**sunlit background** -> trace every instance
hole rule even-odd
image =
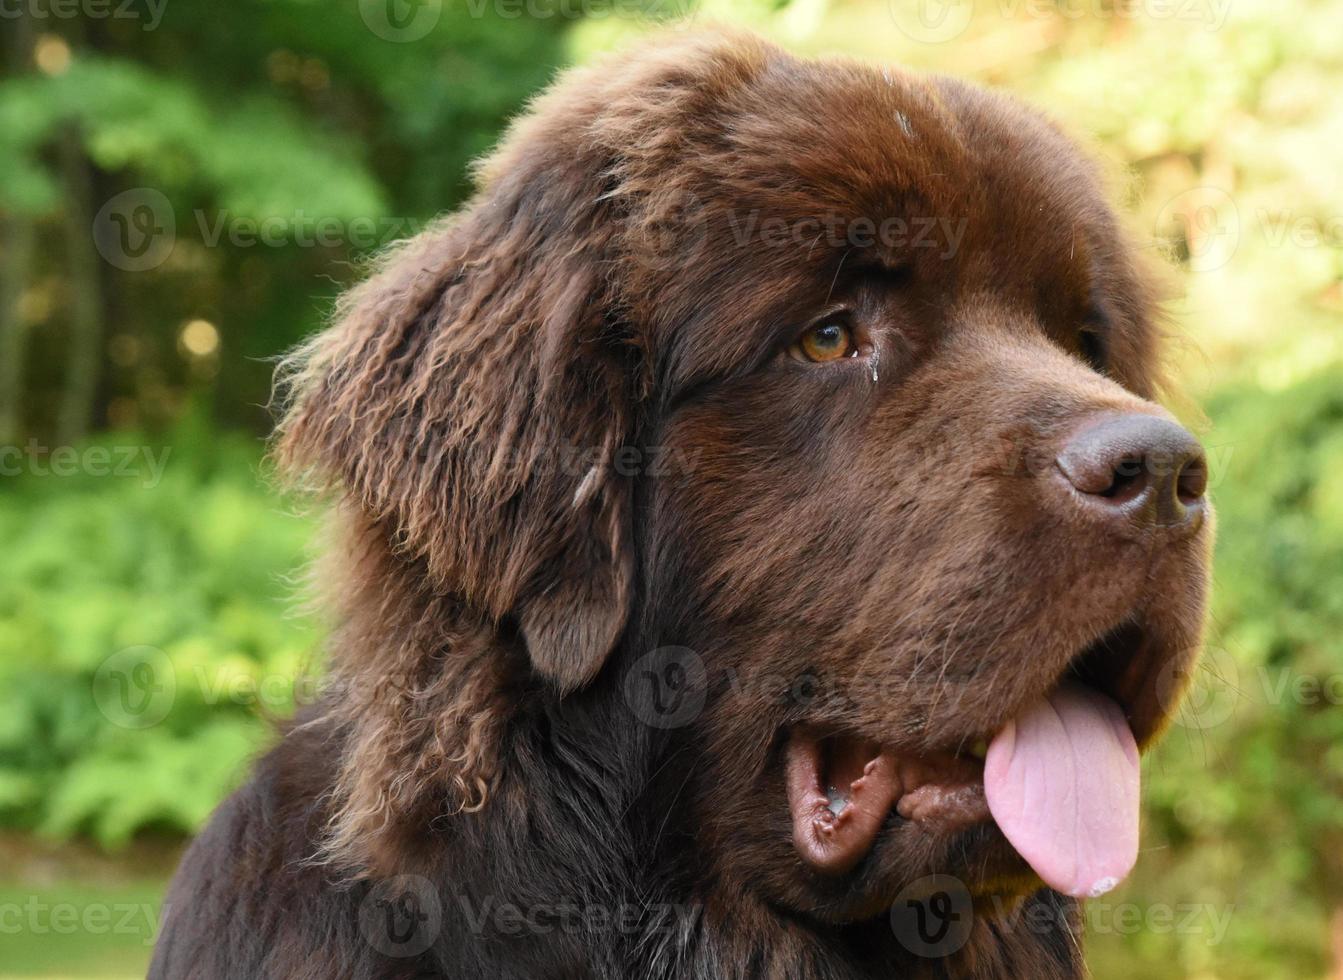
[[[1173,406],[1209,443],[1221,530],[1211,648],[1188,707],[1147,766],[1144,851],[1136,877],[1087,915],[1090,958],[1097,977],[1325,978],[1343,958],[1343,541],[1343,2],[1291,0],[481,0],[13,0],[0,6],[6,73],[0,84],[0,926],[0,977],[142,975],[151,948],[163,884],[183,843],[238,781],[320,645],[317,625],[295,611],[296,577],[308,557],[313,519],[267,489],[262,461],[272,358],[314,330],[369,254],[464,199],[468,161],[488,148],[509,116],[562,66],[584,61],[643,32],[723,21],[752,26],[796,50],[896,62],[1005,87],[1050,112],[1105,160],[1139,238],[1171,268],[1172,369],[1182,391]]]

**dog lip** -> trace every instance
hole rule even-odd
[[[1016,714],[1017,708],[1004,706],[1008,713],[995,725],[962,731],[957,737],[925,744],[880,744],[839,728],[798,724],[785,733],[785,779],[796,851],[806,864],[827,875],[849,872],[871,851],[883,830],[902,832],[903,828],[934,836],[952,835],[986,824],[1002,835],[988,808],[983,779],[986,746]],[[1161,641],[1135,613],[1076,652],[1041,696],[1066,683],[1082,683],[1117,702],[1141,746],[1159,725],[1144,700],[1161,660]]]
[[[820,872],[837,873],[848,871],[870,852],[876,838],[892,813],[927,833],[951,833],[990,820],[983,784],[983,762],[972,757],[943,752],[918,754],[894,750],[848,735],[821,736],[805,728],[792,730],[785,750],[787,795],[793,821],[794,844],[803,860]]]
[[[1164,723],[1174,705],[1164,703],[1169,700],[1162,688],[1162,672],[1168,668],[1169,654],[1140,617],[1130,617],[1104,632],[1072,658],[1058,679],[1057,684],[1071,680],[1092,688],[1109,697],[1119,705],[1140,747],[1148,744]]]

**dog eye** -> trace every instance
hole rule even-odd
[[[1085,327],[1079,333],[1079,345],[1082,356],[1095,371],[1105,372],[1107,360],[1104,339],[1102,335],[1097,329]]]
[[[813,363],[826,363],[856,356],[858,352],[851,326],[841,317],[831,317],[809,327],[793,345],[795,356]]]

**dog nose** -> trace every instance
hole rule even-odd
[[[1091,506],[1114,517],[1130,519],[1142,525],[1169,528],[1195,528],[1202,520],[1207,482],[1207,460],[1199,441],[1179,424],[1164,418],[1137,413],[1108,416],[1085,426],[1070,436],[1056,460],[1059,470]]]

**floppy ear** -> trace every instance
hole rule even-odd
[[[518,711],[521,669],[541,676],[562,694],[590,682],[622,635],[631,603],[630,481],[613,470],[619,448],[636,432],[653,374],[642,332],[664,297],[661,282],[695,275],[673,231],[700,151],[687,142],[691,130],[714,128],[704,94],[746,74],[764,58],[758,45],[705,38],[656,43],[613,62],[576,70],[536,101],[480,170],[480,192],[464,210],[384,257],[374,277],[342,298],[333,326],[287,360],[279,378],[285,405],[275,450],[282,467],[310,487],[339,496],[342,533],[321,578],[335,587],[337,620],[330,642],[329,694],[310,722],[341,750],[321,807],[328,824],[316,858],[364,870],[401,868],[440,815],[481,809],[504,773],[508,725]]]
[[[764,67],[769,49],[748,36],[661,38],[609,61],[573,71],[530,106],[478,173],[481,190],[464,211],[385,257],[376,276],[344,297],[334,326],[292,357],[283,375],[290,404],[279,431],[279,457],[291,469],[308,469],[390,529],[402,554],[424,560],[436,586],[494,619],[516,622],[535,669],[565,691],[591,681],[624,628],[633,574],[628,542],[631,487],[611,470],[614,454],[633,432],[635,405],[652,387],[643,341],[621,318],[622,311],[658,309],[661,281],[689,276],[695,236],[666,233],[688,222],[681,212],[695,196],[694,162],[722,142],[709,101]]]
[[[433,228],[386,257],[376,275],[343,298],[335,325],[290,359],[287,375],[289,408],[280,426],[278,449],[282,463],[339,492],[391,537],[397,555],[423,563],[436,591],[459,598],[492,621],[516,623],[535,670],[565,691],[593,678],[624,628],[630,599],[629,488],[609,466],[629,430],[638,352],[622,338],[602,271],[617,224],[594,184],[605,162],[578,154],[560,135],[537,124],[515,135],[494,163],[488,184],[466,212]]]

